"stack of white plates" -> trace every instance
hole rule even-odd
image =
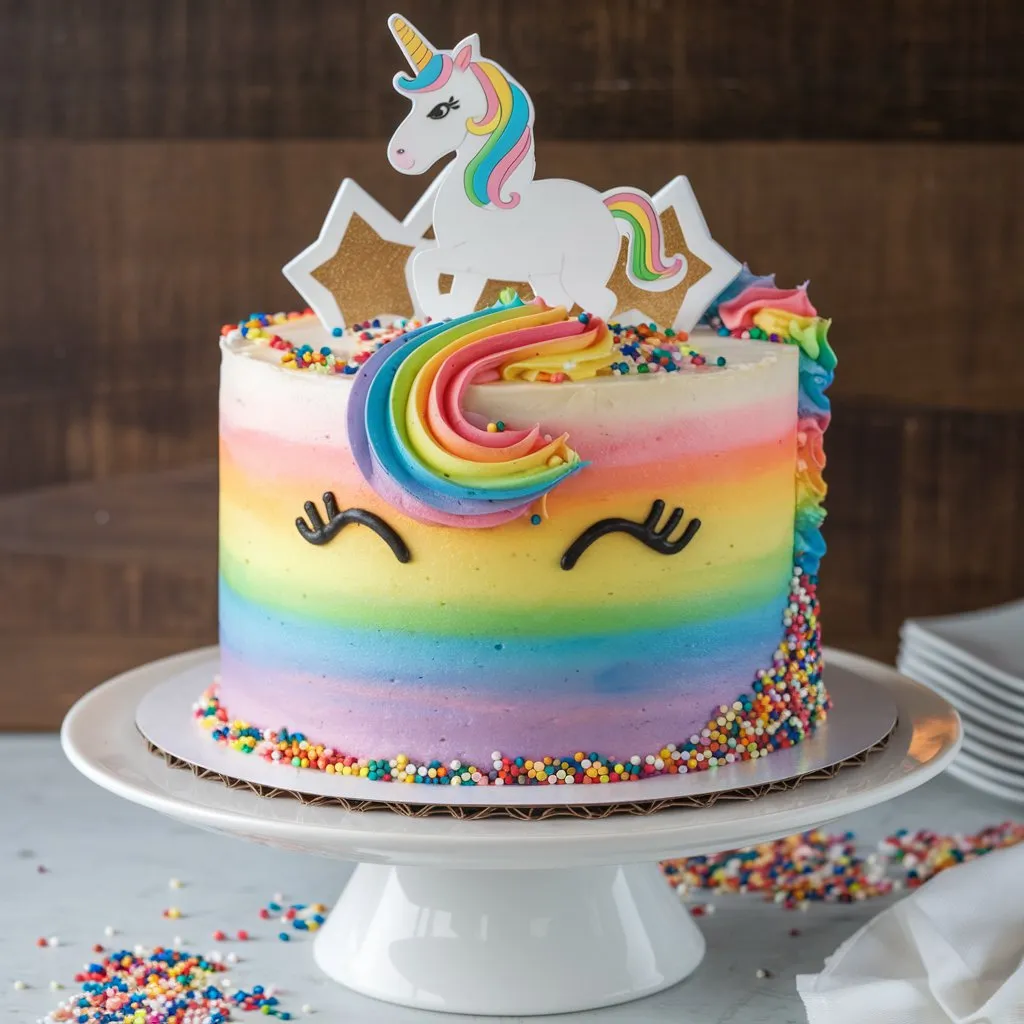
[[[960,615],[907,620],[902,629],[898,668],[904,674],[925,684],[952,703],[961,715],[965,735],[962,750],[948,771],[974,788],[1024,804],[1024,600],[990,609]]]

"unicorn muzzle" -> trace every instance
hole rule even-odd
[[[411,171],[415,166],[415,158],[403,147],[390,146],[388,152],[389,161],[397,170],[404,171]]]

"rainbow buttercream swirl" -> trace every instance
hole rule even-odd
[[[358,468],[377,495],[405,514],[422,522],[448,526],[491,527],[521,516],[563,480],[585,466],[566,436],[543,435],[540,426],[515,428],[486,423],[463,407],[468,386],[497,381],[545,379],[556,372],[571,380],[589,379],[610,366],[614,357],[613,337],[604,322],[594,317],[568,318],[564,307],[548,307],[540,300],[524,305],[517,297],[513,302],[414,330],[376,351],[354,380],[348,407],[349,442]]]
[[[791,289],[779,289],[774,282],[774,276],[756,277],[744,266],[742,289],[732,286],[715,301],[716,318],[725,332],[750,337],[749,331],[759,332],[759,337],[799,346],[799,375],[794,562],[804,572],[817,575],[826,547],[821,529],[826,515],[824,501],[827,490],[823,475],[825,465],[824,436],[831,419],[830,402],[826,393],[834,378],[837,359],[827,337],[831,321],[820,317],[807,292],[807,284]]]

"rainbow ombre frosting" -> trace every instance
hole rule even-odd
[[[791,611],[795,582],[812,587],[821,555],[822,437],[829,415],[825,394],[835,363],[822,322],[802,289],[787,292],[754,278],[715,306],[711,327],[690,339],[697,358],[684,367],[668,344],[644,369],[630,356],[632,341],[598,321],[519,300],[452,321],[410,329],[364,359],[359,331],[332,339],[312,316],[229,331],[221,341],[221,705],[235,718],[269,729],[286,727],[355,757],[491,765],[494,752],[525,758],[584,751],[622,760],[698,740],[710,719],[784,667],[794,680],[794,715],[802,684],[820,690],[817,625]],[[322,543],[306,503],[326,521],[325,491],[340,510],[362,510]],[[319,354],[320,365],[358,372],[299,373],[282,365],[280,347]],[[813,640],[796,655],[785,653],[795,617]],[[562,557],[582,536],[590,540],[570,568]],[[402,562],[384,535],[397,536],[410,557]],[[693,521],[682,549],[670,543]]]

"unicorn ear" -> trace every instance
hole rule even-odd
[[[454,47],[452,51],[455,65],[461,70],[466,70],[471,61],[480,60],[479,35],[474,33],[463,40]]]

